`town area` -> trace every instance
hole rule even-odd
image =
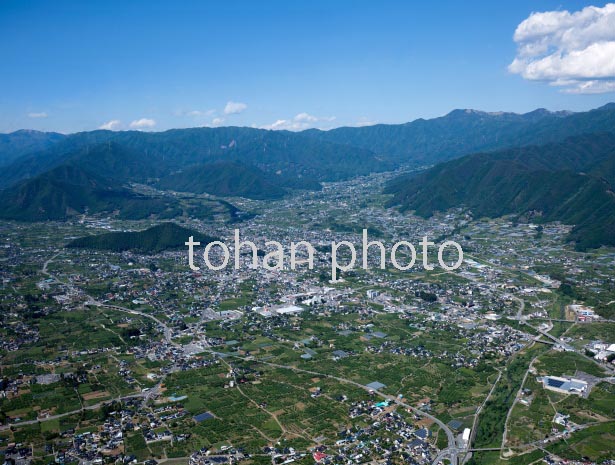
[[[444,464],[615,463],[615,249],[604,248],[579,253],[563,240],[571,227],[556,223],[539,225],[511,219],[473,219],[466,211],[456,210],[424,219],[385,208],[382,186],[393,174],[381,174],[326,185],[322,191],[297,193],[277,201],[233,199],[242,211],[251,212],[237,224],[220,218],[202,221],[185,217],[183,225],[233,244],[234,228],[266,254],[268,241],[308,241],[315,247],[314,268],[285,266],[273,269],[252,266],[252,254],[242,252],[240,268],[192,270],[188,265],[187,248],[153,253],[121,252],[63,247],[72,238],[112,231],[137,231],[151,226],[150,222],[84,215],[68,223],[0,224],[0,461],[7,465],[90,464],[200,465],[219,464]],[[389,249],[399,239],[417,243],[426,236],[438,243],[453,239],[463,247],[464,259],[458,270],[381,267],[378,251],[366,257],[370,266],[340,271],[337,280],[331,280],[331,241],[361,243],[363,229]],[[453,248],[443,259],[452,263],[458,258]],[[432,249],[428,260],[438,264],[437,248]],[[417,266],[424,259],[418,247]],[[340,248],[340,262],[349,258]],[[400,251],[400,261],[410,257]]]

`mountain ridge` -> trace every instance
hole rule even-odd
[[[607,133],[571,137],[563,142],[473,154],[440,164],[415,175],[399,177],[391,181],[384,192],[393,195],[387,206],[399,206],[402,211],[414,211],[418,216],[429,217],[436,212],[458,207],[468,208],[475,216],[499,217],[510,213],[540,222],[557,221],[575,225],[569,237],[579,249],[593,248],[602,245],[615,245],[615,197],[613,193],[615,178],[615,134]],[[611,171],[605,172],[604,166],[610,167]]]
[[[83,132],[68,136],[47,150],[22,156],[6,167],[0,175],[0,187],[7,187],[25,178],[32,177],[66,162],[78,152],[82,153],[90,147],[111,143],[150,161],[167,173],[193,165],[223,161],[233,161],[253,165],[266,172],[273,173],[279,172],[288,178],[299,177],[313,178],[318,181],[333,181],[378,171],[385,171],[394,167],[392,163],[377,157],[370,150],[346,146],[326,141],[319,141],[301,134],[282,131],[271,131],[249,128],[224,127],[218,128],[174,129],[163,132],[149,132],[129,131],[121,132],[101,131]]]
[[[96,130],[58,136],[58,140],[49,147],[24,153],[18,152],[0,175],[0,187],[7,187],[22,179],[33,176],[63,163],[72,153],[98,144],[112,142],[168,166],[168,170],[178,170],[192,165],[220,161],[237,161],[253,165],[266,172],[274,173],[279,171],[288,176],[305,176],[320,181],[340,180],[359,175],[396,168],[401,164],[431,164],[471,153],[509,147],[555,142],[574,135],[615,130],[615,103],[608,103],[598,108],[584,112],[551,111],[540,108],[525,113],[503,112],[488,112],[472,109],[455,109],[443,116],[429,119],[420,118],[402,124],[382,124],[360,127],[341,127],[325,131],[312,129],[297,132],[269,130],[234,126],[211,128],[170,129],[158,132]]]
[[[171,174],[161,179],[156,185],[162,189],[196,193],[201,194],[206,193],[221,196],[237,196],[259,200],[274,199],[282,198],[287,192],[282,186],[284,181],[275,179],[276,175],[268,175],[256,167],[244,165],[236,162],[229,162],[222,161],[185,168],[182,172]]]
[[[94,213],[120,211],[120,217],[128,219],[141,219],[153,214],[168,214],[179,213],[174,202],[157,199],[136,194],[113,181],[71,165],[61,165],[32,179],[24,180],[7,190],[0,192],[0,218],[11,220],[28,221],[65,220],[73,216],[87,212]]]

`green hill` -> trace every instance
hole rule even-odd
[[[173,250],[185,248],[185,243],[190,236],[203,245],[216,240],[196,231],[185,228],[171,222],[166,222],[138,232],[113,232],[79,238],[70,242],[66,247],[105,250],[117,252],[130,251],[141,253],[156,253],[167,250]]]
[[[154,214],[170,217],[182,213],[176,201],[171,199],[165,200],[138,195],[114,182],[70,165],[63,165],[31,179],[25,180],[6,190],[0,192],[0,218],[14,220],[27,221],[64,220],[72,216],[86,212],[93,213],[118,211],[120,217],[128,219],[142,219]]]
[[[158,184],[161,189],[197,193],[206,193],[221,196],[237,196],[255,199],[273,199],[280,198],[287,192],[275,182],[279,176],[266,174],[256,167],[250,167],[242,164],[230,162],[220,162],[216,163],[201,165],[189,168],[179,173],[173,174],[162,179]]]
[[[612,168],[615,157],[615,134],[600,134],[571,138],[561,143],[469,155],[437,166],[413,176],[404,176],[392,181],[384,191],[393,195],[389,206],[398,205],[403,210],[414,210],[417,215],[429,217],[436,211],[442,211],[455,207],[466,207],[477,217],[495,217],[508,214],[516,214],[537,221],[559,221],[576,225],[570,236],[579,249],[604,245],[615,245],[615,198],[612,187],[613,177],[605,168]]]

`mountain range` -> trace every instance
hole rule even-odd
[[[9,220],[28,221],[65,220],[84,213],[93,214],[99,213],[114,214],[121,219],[137,220],[152,217],[160,219],[169,219],[184,216],[206,219],[222,213],[231,221],[236,220],[240,212],[233,204],[220,200],[183,201],[173,196],[163,195],[142,194],[125,186],[118,178],[122,179],[122,169],[118,168],[118,177],[114,179],[98,174],[94,165],[84,169],[82,164],[66,163],[43,173],[31,179],[25,179],[5,191],[0,192],[0,218]]]
[[[304,133],[321,140],[367,149],[399,164],[408,164],[429,165],[472,153],[512,147],[518,147],[560,141],[571,136],[592,133],[615,131],[615,103],[610,103],[599,108],[585,112],[574,113],[566,111],[555,112],[539,109],[523,114],[503,112],[486,112],[469,109],[456,109],[444,116],[427,120],[419,119],[405,124],[393,125],[382,124],[364,127],[343,127],[327,131],[309,130]]]
[[[153,214],[165,212],[171,216],[178,214],[179,210],[175,211],[174,203],[139,195],[110,180],[87,172],[78,167],[69,165],[61,165],[30,180],[24,180],[0,195],[0,218],[27,221],[60,220],[85,212],[94,213],[105,211],[121,210],[121,217],[128,219],[139,219]]]
[[[470,155],[437,165],[423,172],[394,179],[384,191],[393,195],[388,206],[399,206],[402,211],[413,210],[417,215],[428,217],[437,211],[443,211],[455,207],[464,207],[469,209],[475,217],[495,217],[512,214],[538,222],[555,221],[576,225],[569,236],[579,250],[606,244],[615,246],[615,195],[612,188],[615,183],[615,133],[605,133],[571,137],[561,142],[535,146],[531,146]]]
[[[31,153],[44,151],[56,143],[64,139],[66,136],[62,134],[53,132],[43,132],[31,130],[21,130],[6,134],[0,134],[0,167],[9,164],[20,157]]]
[[[119,132],[100,130],[65,135],[24,130],[2,136],[0,143],[0,163],[5,165],[0,175],[0,187],[6,188],[25,178],[30,178],[75,158],[87,157],[88,151],[105,144],[112,144],[131,154],[137,165],[127,173],[134,181],[141,181],[195,165],[228,161],[254,166],[267,173],[279,173],[288,179],[301,179],[313,181],[334,181],[390,169],[409,164],[432,164],[475,152],[559,141],[574,135],[612,131],[615,126],[615,104],[608,104],[597,109],[582,113],[552,112],[542,109],[524,114],[483,112],[475,110],[455,110],[444,116],[428,120],[420,119],[404,124],[378,125],[363,127],[343,127],[327,131],[309,130],[301,132],[275,131],[241,127],[175,129],[162,132],[123,131]],[[117,176],[112,165],[107,168],[101,162],[102,173]]]
[[[99,153],[105,145],[119,148],[139,164],[128,171],[133,181],[140,182],[195,165],[229,161],[254,166],[268,173],[278,173],[286,178],[304,178],[320,181],[333,181],[393,168],[394,164],[379,159],[369,150],[319,140],[297,133],[282,131],[269,131],[250,128],[225,127],[221,128],[205,128],[177,129],[155,133],[132,131],[116,132],[99,130],[68,135],[47,149],[21,156],[5,167],[0,177],[0,187],[8,187],[21,179],[33,177],[68,161],[87,160],[92,163],[93,156],[88,156],[90,151],[95,150]],[[102,174],[115,175],[112,165],[104,165]]]
[[[268,200],[282,198],[294,189],[321,189],[321,182],[336,181],[398,168],[436,165],[411,179],[402,175],[386,188],[394,204],[424,216],[456,206],[469,207],[475,215],[497,216],[512,213],[545,221],[558,220],[576,225],[571,237],[580,248],[611,243],[611,201],[615,170],[611,143],[615,126],[615,104],[585,112],[552,112],[542,109],[523,114],[457,109],[442,117],[399,124],[294,132],[235,127],[176,129],[162,132],[112,131],[98,130],[67,135],[29,131],[0,135],[0,218],[31,221],[61,220],[82,212],[109,212],[124,218],[139,218],[153,214],[162,219],[191,214],[175,195],[145,195],[135,192],[135,186],[144,185],[157,190]],[[589,241],[580,238],[590,228]]]

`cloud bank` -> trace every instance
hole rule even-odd
[[[247,109],[247,105],[245,103],[229,101],[226,105],[224,109],[224,114],[228,115],[233,114],[237,114],[241,113]]]
[[[599,93],[615,91],[615,3],[610,3],[602,7],[589,6],[572,13],[565,10],[533,13],[518,25],[513,37],[518,46],[517,55],[508,68],[510,72],[521,75],[525,79],[536,81],[546,81],[551,85],[561,87],[564,93]]]
[[[318,126],[318,123],[331,122],[335,120],[335,116],[328,116],[322,117],[314,116],[304,112],[298,114],[291,119],[278,119],[273,123],[262,127],[262,129],[279,130],[283,130],[300,131]]]
[[[121,126],[121,121],[119,120],[111,120],[99,126],[99,129],[104,130],[118,130]]]
[[[155,120],[146,118],[140,118],[142,119],[132,121],[130,124],[130,128],[137,129],[153,128],[156,124]]]

